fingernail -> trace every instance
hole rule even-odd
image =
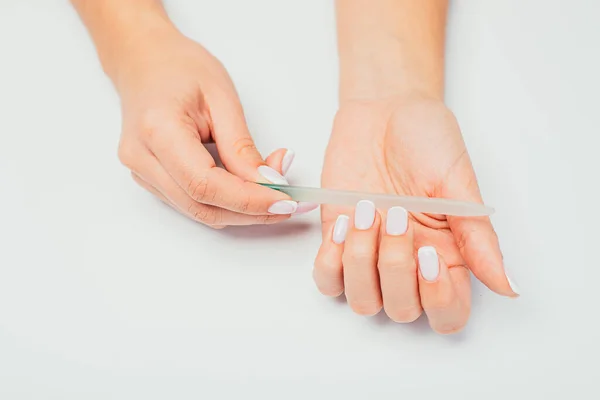
[[[272,168],[265,165],[258,166],[258,173],[262,176],[268,181],[272,183],[277,184],[288,185],[288,181],[280,174]]]
[[[402,207],[393,207],[389,209],[387,214],[386,229],[387,234],[396,236],[405,234],[407,230],[408,224],[408,214],[406,210]]]
[[[319,204],[306,202],[298,202],[297,210],[296,210],[295,214],[304,214],[314,210],[319,207]]]
[[[348,229],[349,221],[349,217],[345,215],[339,215],[336,221],[333,232],[333,243],[340,244],[344,243]]]
[[[505,266],[505,272],[506,278],[512,291],[517,295],[520,296],[520,291],[519,287],[514,280],[511,279],[508,274]]]
[[[295,156],[295,152],[292,150],[288,149],[285,154],[282,160],[281,167],[281,168],[283,175],[287,174],[288,171],[293,161]]]
[[[436,280],[439,274],[439,262],[437,253],[434,247],[429,246],[426,246],[419,248],[418,253],[419,268],[422,276],[426,280],[431,282]]]
[[[276,202],[269,207],[268,212],[272,214],[293,214],[296,210],[298,206],[296,202],[288,200],[284,200]]]
[[[366,200],[358,201],[355,211],[355,227],[360,230],[366,230],[370,228],[373,224],[375,217],[375,208],[374,204],[370,201]]]

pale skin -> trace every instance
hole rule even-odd
[[[254,184],[258,182],[282,183],[294,153],[281,148],[264,159],[254,146],[237,93],[223,65],[199,44],[182,35],[170,22],[159,0],[72,0],[92,36],[106,74],[110,77],[122,100],[123,126],[118,155],[137,183],[182,214],[217,229],[230,225],[270,224],[284,221],[295,213],[313,210],[315,205],[294,203],[286,195]],[[336,5],[340,67],[340,107],[335,119],[322,174],[322,187],[482,201],[477,182],[457,121],[443,102],[444,39],[447,5],[445,0],[337,0]],[[518,295],[505,273],[498,241],[489,218],[460,218],[371,209],[372,205],[364,202],[356,208],[322,206],[323,240],[315,262],[314,279],[319,290],[330,297],[345,294],[350,306],[359,315],[374,315],[382,309],[396,322],[414,322],[424,311],[434,331],[445,334],[460,331],[468,322],[470,306],[470,272],[497,294],[514,297]],[[214,141],[225,168],[218,168],[203,144]],[[347,218],[348,229],[335,222]]]

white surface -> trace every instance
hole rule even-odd
[[[311,280],[311,267],[320,239],[317,213],[278,227],[210,231],[175,214],[135,186],[115,157],[120,124],[119,101],[100,69],[87,34],[65,0],[0,1],[0,399],[315,398],[430,398],[540,398],[551,393],[579,398],[598,398],[598,279],[598,179],[600,35],[599,1],[489,0],[455,1],[451,14],[447,61],[448,101],[460,120],[487,201],[498,210],[494,218],[506,259],[523,295],[518,301],[502,298],[475,284],[471,323],[460,336],[444,337],[431,333],[424,318],[411,325],[395,325],[381,315],[367,319],[354,315],[344,303],[319,296]],[[293,183],[318,185],[322,156],[336,107],[336,64],[332,1],[172,1],[168,3],[174,20],[189,35],[203,43],[224,62],[238,86],[258,147],[266,153],[282,145],[298,153],[291,174]]]

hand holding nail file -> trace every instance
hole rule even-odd
[[[373,202],[378,209],[388,209],[395,206],[400,206],[411,212],[416,212],[447,215],[454,216],[487,216],[493,214],[494,209],[481,204],[449,199],[408,196],[391,195],[387,194],[364,193],[353,191],[346,191],[329,189],[259,183],[262,185],[287,194],[295,201],[353,206],[361,200],[369,200]]]

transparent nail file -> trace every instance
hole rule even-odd
[[[494,209],[481,204],[449,199],[393,195],[385,194],[366,193],[309,187],[293,186],[260,183],[262,185],[280,191],[289,195],[294,201],[309,202],[320,204],[328,204],[353,206],[361,200],[369,200],[373,202],[378,209],[388,209],[395,206],[400,206],[411,212],[416,212],[447,215],[454,216],[487,216],[494,213]]]

